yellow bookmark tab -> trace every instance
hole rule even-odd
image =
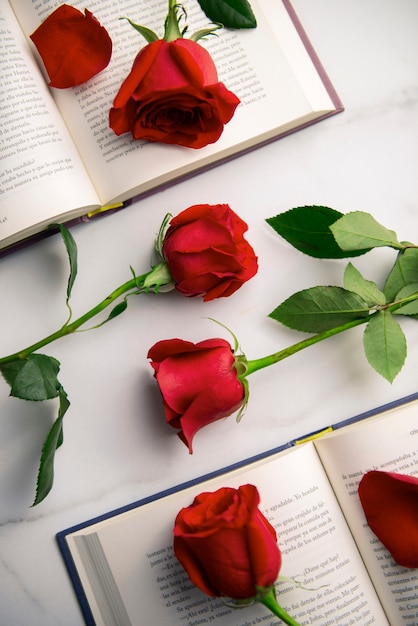
[[[311,441],[321,437],[326,434],[332,432],[333,432],[333,430],[332,425],[328,427],[319,431],[306,436],[300,439],[296,439],[295,441],[295,445],[297,445]]]
[[[103,213],[110,210],[123,207],[123,202],[119,203],[118,203],[110,205],[106,205],[104,206],[87,213],[87,217],[92,217],[98,214]]]

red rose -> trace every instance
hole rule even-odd
[[[418,568],[418,481],[416,477],[381,471],[370,471],[363,476],[358,487],[358,492],[365,515],[370,528],[389,551],[396,562],[404,567],[413,568]]]
[[[192,453],[192,438],[198,430],[209,423],[230,415],[243,405],[245,398],[245,389],[238,377],[237,371],[234,366],[235,358],[229,343],[223,339],[213,338],[196,344],[179,339],[166,340],[157,342],[148,352],[157,382],[161,391],[167,423],[181,430],[178,434],[181,439],[189,448],[189,452]]]
[[[204,295],[204,302],[219,297],[231,296],[245,282],[255,275],[258,269],[257,258],[252,248],[243,236],[249,226],[225,204],[210,205],[203,204],[190,207],[172,219],[163,241],[162,254],[166,260],[178,291],[188,296]]]
[[[148,44],[138,54],[128,75],[115,98],[109,117],[110,126],[118,136],[130,131],[134,139],[140,139],[195,148],[200,148],[216,141],[220,136],[226,123],[231,119],[240,100],[219,81],[215,65],[209,53],[200,44],[180,37],[172,41],[158,40]]]
[[[260,498],[256,487],[250,484],[237,488],[222,488],[213,493],[203,493],[197,496],[191,506],[182,509],[176,517],[174,529],[174,549],[176,556],[185,569],[192,582],[205,593],[211,596],[223,596],[235,599],[251,598],[257,595],[257,587],[267,588],[273,586],[277,578],[281,565],[281,555],[277,542],[276,532],[258,508]]]
[[[58,88],[67,88],[82,84],[104,69],[110,61],[112,50],[112,42],[106,30],[100,24],[89,10],[85,9],[85,16],[76,8],[63,4],[50,14],[48,18],[44,21],[30,37],[39,52],[50,79],[50,86]]]

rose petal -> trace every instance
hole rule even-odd
[[[85,82],[104,69],[110,61],[112,50],[112,42],[106,30],[87,8],[84,15],[77,9],[64,3],[51,13],[30,37],[39,52],[50,80],[49,85],[56,88],[65,88],[77,86]]]
[[[366,473],[361,479],[358,490],[359,497],[370,528],[390,552],[396,562],[405,567],[414,568],[418,567],[418,479],[414,477],[393,473],[374,470]]]

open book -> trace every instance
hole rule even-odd
[[[418,571],[396,565],[388,552],[368,527],[357,494],[357,487],[363,473],[371,469],[380,469],[413,475],[418,475],[418,395],[389,408],[384,407],[372,416],[360,416],[318,437],[314,436],[298,445],[294,444],[227,470],[136,503],[59,533],[57,538],[80,602],[87,624],[137,626],[195,626],[214,623],[218,626],[277,626],[277,619],[261,605],[237,609],[228,608],[219,598],[209,598],[191,584],[184,570],[174,556],[172,530],[177,513],[182,507],[190,505],[197,494],[227,486],[236,487],[249,483],[257,486],[261,499],[260,508],[277,530],[283,561],[277,592],[279,604],[302,625],[332,626],[369,625],[412,626],[418,624]]]
[[[5,0],[0,7],[0,65],[2,78],[0,85],[0,250],[39,232],[52,222],[66,222],[153,191],[342,110],[342,106],[287,0],[252,0],[251,4],[258,22],[257,28],[243,31],[226,30],[202,43],[211,53],[217,66],[220,80],[240,98],[241,102],[217,143],[197,150],[133,140],[130,134],[117,137],[108,125],[108,114],[114,98],[145,40],[120,16],[126,16],[153,29],[162,36],[168,2],[132,2],[128,0],[98,0],[88,6],[102,25],[106,27],[113,41],[113,54],[109,67],[84,85],[68,90],[49,89],[37,52],[28,37],[58,4],[54,1]],[[195,0],[184,1],[191,33],[209,22]],[[74,0],[71,4],[84,12],[85,2]]]

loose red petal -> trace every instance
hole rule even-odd
[[[404,567],[413,568],[418,567],[418,479],[410,476],[375,470],[365,474],[359,484],[358,493],[364,512],[370,528],[390,552],[396,562]]]
[[[82,84],[107,67],[111,57],[112,49],[112,42],[105,28],[101,25],[90,11],[86,9],[84,14],[77,9],[68,5],[63,4],[50,14],[46,19],[30,37],[39,52],[50,80],[49,85],[56,88],[65,88],[72,87]]]

